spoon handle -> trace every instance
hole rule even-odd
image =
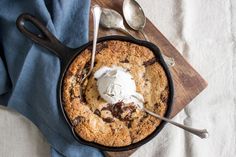
[[[174,58],[168,57],[162,53],[164,59],[168,66],[173,67],[175,65],[175,61]]]
[[[160,115],[156,114],[149,110],[145,108],[144,109],[145,111],[151,115],[156,117],[167,122],[172,124],[180,128],[184,129],[184,130],[189,132],[203,139],[208,137],[209,135],[207,130],[205,129],[197,129],[189,127],[179,123],[173,121],[167,118],[159,116]]]
[[[93,69],[95,60],[96,49],[97,39],[99,26],[100,20],[100,18],[102,11],[101,7],[97,5],[95,5],[91,8],[93,9],[91,10],[93,14],[94,25],[93,40],[92,55],[91,59],[91,63],[89,71],[86,75],[82,80],[82,82],[90,75]]]
[[[142,33],[140,34],[142,34],[146,41],[150,41],[148,37],[144,31],[143,29],[139,31]]]
[[[137,38],[133,36],[135,35],[132,35],[125,27],[121,27],[117,29],[119,29],[119,30],[126,34],[127,34],[135,39]]]

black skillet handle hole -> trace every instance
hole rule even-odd
[[[39,29],[35,27],[35,25],[30,22],[26,21],[24,23],[25,30],[26,29],[30,32],[34,34],[38,37],[42,39],[46,39],[46,37]]]

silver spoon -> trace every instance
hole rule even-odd
[[[100,19],[102,11],[101,7],[98,5],[94,5],[92,8],[93,17],[94,23],[94,27],[93,42],[92,52],[91,63],[89,71],[82,79],[81,82],[82,85],[84,81],[89,75],[90,75],[93,69],[94,65],[96,50],[97,39],[99,27]]]
[[[123,3],[123,14],[126,21],[129,26],[133,29],[137,31],[140,31],[144,37],[147,41],[150,41],[146,34],[145,34],[144,30],[143,30],[146,24],[146,17],[143,11],[143,10],[139,4],[134,0],[124,0]],[[169,66],[174,66],[175,63],[174,58],[172,58],[168,57],[163,54],[164,59]]]
[[[181,124],[176,122],[164,117],[159,116],[161,115],[155,114],[155,113],[151,111],[146,108],[143,108],[143,110],[144,110],[151,115],[157,117],[157,118],[172,124],[180,128],[184,129],[184,130],[189,132],[203,139],[206,138],[208,138],[209,134],[207,130],[205,129],[197,129]]]
[[[138,107],[146,112],[151,115],[156,117],[161,120],[165,121],[174,125],[185,130],[186,131],[187,131],[203,139],[208,137],[208,135],[209,135],[207,130],[205,129],[196,129],[182,124],[175,122],[170,119],[163,117],[153,112],[148,109],[143,105],[138,105]],[[143,98],[142,98],[138,95],[132,95],[133,97],[143,104],[144,104],[144,102]]]
[[[116,29],[121,31],[133,37],[134,38],[135,38],[125,27],[123,23],[123,19],[121,15],[117,12],[115,10],[106,8],[102,8],[101,20],[100,23],[103,27],[111,29]]]

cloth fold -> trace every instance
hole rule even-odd
[[[1,9],[0,12],[0,40],[2,52],[0,58],[0,103],[16,110],[31,120],[42,132],[52,147],[52,157],[65,156],[81,157],[84,156],[103,156],[100,150],[79,144],[74,138],[62,114],[59,104],[57,104],[57,84],[60,72],[60,60],[55,55],[31,41],[24,36],[17,30],[15,22],[17,18],[21,13],[26,12],[30,13],[40,19],[55,36],[64,44],[71,47],[78,47],[87,42],[88,40],[88,24],[90,1],[86,0],[77,1],[77,0],[66,1],[60,0],[37,0],[31,1],[23,0],[19,1],[15,0],[4,0],[0,2]]]

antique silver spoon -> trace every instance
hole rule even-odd
[[[148,37],[143,30],[146,24],[146,17],[143,11],[143,10],[139,4],[134,0],[124,0],[123,3],[123,14],[126,21],[129,26],[133,29],[142,33],[142,34],[147,41],[150,41]],[[175,63],[174,58],[172,58],[168,57],[163,54],[162,54],[164,59],[169,66],[174,66]]]
[[[149,114],[161,120],[165,121],[174,125],[185,130],[186,131],[195,135],[203,139],[203,138],[207,138],[208,136],[208,131],[205,129],[197,129],[181,124],[171,120],[171,119],[166,118],[159,115],[148,109],[143,105],[144,103],[144,99],[138,95],[139,96],[133,95],[132,96],[132,97],[139,101],[140,102],[142,102],[137,106],[142,110],[143,110]]]
[[[203,139],[208,137],[209,135],[207,130],[205,129],[198,129],[187,126],[176,122],[171,120],[171,119],[166,118],[159,115],[148,109],[143,105],[144,103],[144,99],[138,95],[132,95],[132,97],[136,99],[140,102],[142,103],[138,104],[138,107],[146,112],[151,115],[161,120],[165,121],[174,125],[185,130],[186,131],[195,135]]]
[[[94,65],[96,50],[97,39],[99,27],[100,19],[102,11],[101,7],[97,5],[94,5],[92,8],[93,17],[94,23],[94,28],[93,41],[92,54],[90,68],[88,73],[82,78],[81,83],[82,85],[84,81],[84,80],[90,75],[93,69]]]
[[[165,121],[174,125],[185,130],[186,131],[195,135],[203,139],[208,137],[209,135],[208,131],[205,129],[198,129],[187,126],[176,122],[171,120],[171,119],[166,118],[154,113],[154,112],[151,111],[146,108],[143,108],[144,112],[145,111],[151,115],[156,117],[161,120]]]
[[[103,27],[111,29],[116,29],[122,31],[122,32],[127,34],[134,38],[135,38],[125,27],[123,23],[123,19],[121,15],[117,12],[115,10],[106,8],[102,8],[102,11],[100,23]]]

